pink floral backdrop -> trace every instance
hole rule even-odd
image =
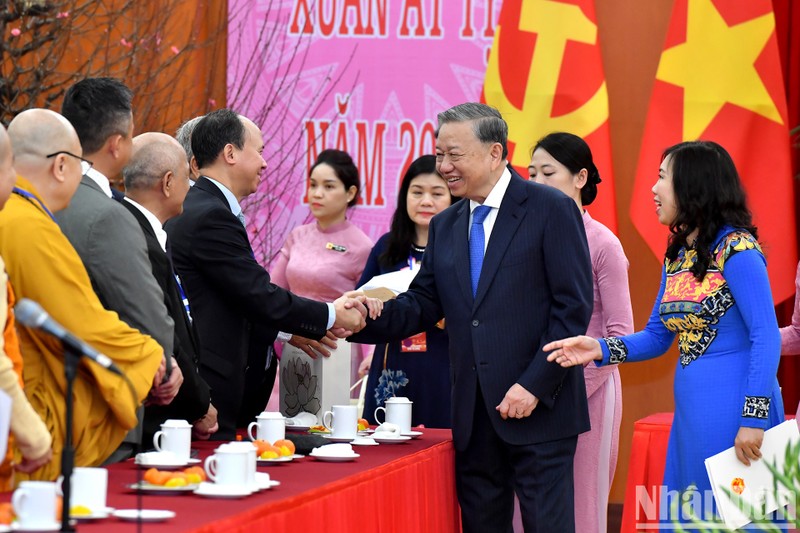
[[[396,202],[397,186],[407,165],[419,155],[434,153],[434,131],[437,113],[461,102],[479,100],[489,51],[501,2],[486,0],[296,0],[231,0],[228,69],[229,106],[259,123],[265,135],[268,167],[258,192],[245,203],[249,229],[258,260],[268,265],[292,228],[310,220],[305,194],[308,169],[318,152],[327,147],[348,150],[359,168],[363,184],[358,205],[348,216],[374,240],[387,231]]]

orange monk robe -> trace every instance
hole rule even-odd
[[[135,400],[122,379],[92,362],[82,360],[75,383],[74,438],[76,466],[98,466],[118,447],[127,431],[137,424],[136,408],[146,397],[163,356],[162,348],[151,338],[128,326],[113,312],[105,310],[95,294],[87,273],[79,257],[57,225],[37,201],[13,194],[0,214],[0,254],[5,260],[10,281],[18,299],[28,298],[40,303],[56,321],[114,361],[129,378],[135,389]],[[26,394],[37,413],[41,416],[53,437],[53,461],[31,475],[32,479],[55,479],[59,474],[65,431],[65,383],[62,346],[58,340],[41,332],[17,325],[24,362],[23,374]],[[16,186],[40,198],[32,184],[18,175]]]
[[[12,491],[14,479],[12,464],[16,452],[18,462],[24,456],[30,458],[40,458],[50,449],[52,439],[46,427],[31,406],[22,389],[22,360],[15,328],[13,309],[15,298],[11,285],[8,283],[3,261],[0,256],[0,325],[5,325],[0,340],[0,388],[12,398],[12,407],[10,425],[11,434],[8,438],[8,447],[5,459],[0,467],[0,492]],[[2,286],[7,286],[6,296],[2,292]]]

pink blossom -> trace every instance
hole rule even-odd
[[[12,36],[16,37],[20,35],[21,34],[21,30],[18,28],[12,28],[10,32]]]
[[[177,47],[173,45],[170,49],[175,55],[178,55],[180,53],[180,49]]]
[[[122,38],[121,40],[120,38],[120,44],[123,46],[130,48],[132,48],[133,44],[125,39],[126,38]]]
[[[67,18],[70,16],[70,12],[68,11],[64,11],[66,12],[59,12],[56,17],[58,19]]]
[[[209,98],[208,101],[209,106],[214,107],[216,107],[217,103],[215,99],[213,98]]]

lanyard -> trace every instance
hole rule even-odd
[[[25,198],[32,203],[38,204],[51,219],[56,223],[56,220],[51,212],[45,205],[41,200],[31,193],[18,187],[14,187],[12,191],[14,193]]]

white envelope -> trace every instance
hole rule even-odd
[[[419,267],[412,269],[407,269],[375,276],[358,289],[368,293],[368,296],[381,297],[381,293],[369,294],[370,291],[377,291],[383,289],[388,289],[396,295],[407,291],[414,278],[419,271]]]
[[[790,500],[789,490],[779,484],[777,501],[773,486],[773,477],[765,463],[776,464],[779,473],[783,470],[786,449],[789,444],[796,444],[800,437],[797,421],[789,420],[766,431],[761,449],[762,458],[751,463],[749,467],[741,463],[737,458],[733,447],[706,459],[705,464],[717,506],[717,510],[728,528],[737,529],[751,522],[753,518],[746,515],[739,507],[722,489],[722,486],[735,493],[739,493],[739,498],[758,508],[766,502],[766,511],[769,513],[787,505]]]

